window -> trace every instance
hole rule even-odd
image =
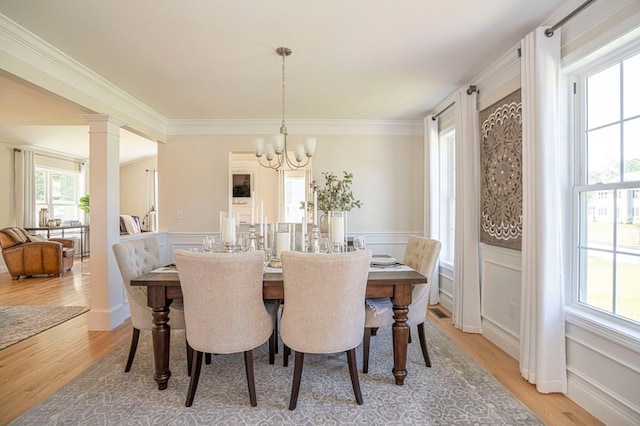
[[[440,225],[439,234],[442,245],[440,261],[453,263],[454,255],[455,204],[455,132],[453,127],[439,132],[439,177],[440,181],[439,190],[439,203],[440,209],[439,216],[440,220],[439,227]]]
[[[79,173],[49,169],[36,166],[35,177],[36,207],[36,214],[35,223],[38,223],[38,214],[41,208],[46,208],[49,212],[49,218],[59,218],[64,221],[73,220],[79,220],[81,211],[77,206],[80,195],[78,193]]]
[[[636,45],[634,50],[619,51],[616,55],[582,68],[574,78],[576,123],[576,173],[574,189],[574,201],[576,216],[575,284],[571,296],[572,301],[586,308],[626,321],[640,322],[640,220],[638,216],[640,183],[640,46]]]

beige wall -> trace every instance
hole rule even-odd
[[[14,190],[14,146],[0,142],[0,228],[2,228],[15,225],[15,221]]]
[[[313,175],[316,180],[323,181],[322,171],[331,171],[340,174],[345,170],[354,174],[353,192],[364,203],[363,209],[351,211],[349,215],[349,232],[423,232],[423,145],[422,136],[353,135],[319,135],[316,150],[313,159]],[[229,181],[229,152],[248,152],[252,150],[251,135],[184,135],[168,137],[168,143],[159,145],[158,156],[160,206],[159,225],[161,231],[184,232],[219,232],[219,211],[228,209]],[[182,211],[182,219],[178,219],[178,211]]]
[[[125,214],[139,216],[142,221],[149,208],[149,198],[148,185],[149,173],[147,170],[157,169],[157,157],[153,157],[124,165],[120,167],[120,214]]]

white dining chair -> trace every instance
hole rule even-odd
[[[403,263],[420,273],[430,280],[437,263],[442,244],[437,240],[415,236],[410,236],[404,254]],[[372,331],[382,327],[391,327],[394,322],[390,299],[369,301],[366,305],[366,310],[363,346],[363,374],[368,372],[370,342]],[[414,284],[412,291],[412,302],[409,306],[408,319],[406,323],[410,327],[416,325],[424,360],[427,367],[431,367],[426,340],[424,325],[426,318],[430,289],[430,281],[423,284]],[[384,309],[376,309],[380,304],[386,305]]]
[[[133,363],[141,330],[152,330],[154,326],[152,319],[152,309],[147,304],[147,286],[131,286],[129,281],[162,266],[157,239],[153,237],[146,238],[124,241],[114,244],[112,249],[123,280],[123,284],[127,294],[133,329],[131,344],[129,354],[125,368],[125,372],[129,372]],[[184,313],[182,309],[182,302],[174,301],[171,306],[170,311],[169,326],[173,329],[185,329]]]
[[[263,302],[263,271],[264,251],[229,253],[199,253],[176,249],[174,256],[182,288],[185,318],[187,344],[193,351],[191,366],[191,377],[185,406],[192,406],[200,375],[203,353],[221,354],[244,353],[245,371],[251,406],[257,406],[253,365],[253,349],[265,343],[273,333],[278,304],[274,301]]]
[[[360,406],[363,402],[359,383],[354,349],[362,342],[365,313],[364,305],[371,251],[365,250],[355,252],[328,254],[316,254],[296,252],[283,252],[282,257],[285,306],[282,312],[280,334],[285,347],[285,357],[290,349],[295,350],[294,374],[289,409],[294,410],[297,404],[305,353],[321,354],[328,353],[346,352],[352,385],[357,402]]]

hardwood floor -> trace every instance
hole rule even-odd
[[[65,384],[116,347],[130,340],[131,328],[128,322],[110,332],[87,331],[87,314],[83,314],[57,326],[0,351],[0,425],[7,424]],[[520,377],[517,362],[503,351],[480,335],[467,334],[453,328],[450,318],[439,318],[429,309],[429,318],[491,374],[541,418],[547,425],[602,425],[599,421],[563,395],[555,394],[546,395],[538,393],[533,386]],[[85,258],[84,262],[76,261],[72,271],[61,278],[32,278],[15,281],[6,273],[0,274],[0,305],[77,305],[90,306],[90,261]]]

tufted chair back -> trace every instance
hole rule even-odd
[[[149,330],[153,328],[152,317],[152,310],[147,304],[147,288],[143,286],[130,286],[130,280],[162,266],[160,258],[158,242],[154,237],[119,242],[113,245],[113,250],[122,278],[129,302],[132,323],[133,327],[139,330]],[[175,303],[171,305],[170,324],[172,328],[184,329],[184,316],[180,306]]]
[[[409,266],[426,277],[431,281],[433,272],[438,260],[441,247],[441,243],[436,240],[412,235],[409,238],[403,259],[403,263]],[[411,326],[423,322],[426,315],[430,286],[430,282],[423,284],[418,284],[413,286],[412,299],[408,322]]]

